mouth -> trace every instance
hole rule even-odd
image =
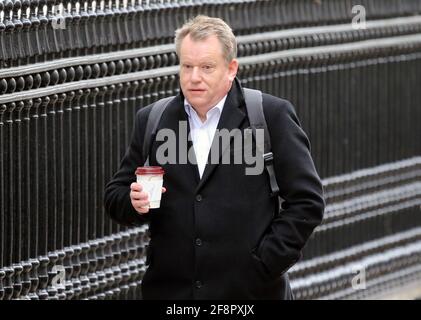
[[[201,93],[206,91],[203,89],[189,89],[188,91],[192,93]]]

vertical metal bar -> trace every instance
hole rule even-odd
[[[3,19],[0,19],[0,69],[4,68],[7,63],[5,62],[6,54],[5,33],[5,29],[6,27],[2,20],[5,18],[1,18]],[[2,2],[0,2],[0,16],[4,16],[4,3]]]
[[[100,53],[104,52],[105,41],[106,34],[105,36],[104,23],[104,19],[105,15],[103,10],[104,8],[104,0],[97,0],[96,2],[95,15],[96,15],[95,22],[95,27],[94,31],[97,32],[96,46],[97,46],[95,52]]]
[[[38,14],[40,23],[39,30],[40,37],[39,39],[41,43],[42,53],[42,61],[47,61],[49,57],[48,56],[51,51],[52,53],[51,45],[48,36],[48,19],[46,15],[47,6],[46,4],[47,0],[39,0]]]
[[[106,296],[105,294],[105,290],[107,283],[106,279],[106,275],[104,271],[105,265],[105,260],[104,249],[106,245],[106,240],[102,237],[98,239],[98,244],[97,263],[97,267],[96,274],[98,278],[98,292],[97,296],[99,300],[104,300]]]
[[[77,1],[76,3],[74,2],[71,3],[71,10],[72,22],[70,31],[72,32],[71,39],[73,40],[72,53],[73,56],[79,56],[81,53],[81,49],[83,49],[83,44],[81,36],[80,20],[81,20],[80,10],[80,6],[75,5],[80,3]]]
[[[4,1],[4,13],[5,35],[5,46],[7,65],[10,66],[15,66],[17,61],[17,55],[16,48],[14,44],[14,32],[15,26],[12,20],[13,1],[9,0]]]
[[[81,169],[81,157],[83,153],[81,145],[81,105],[80,100],[83,94],[83,90],[77,90],[76,93],[74,103],[72,107],[72,144],[74,148],[73,155],[73,164],[72,168],[73,176],[73,206],[74,206],[72,214],[73,214],[72,221],[73,226],[72,235],[72,240],[73,244],[77,244],[81,242],[81,229],[80,231],[81,223],[82,210],[81,183],[81,178],[82,174]]]
[[[128,4],[128,0],[120,0],[119,2],[120,18],[120,22],[121,30],[124,41],[123,41],[120,49],[125,50],[129,49],[130,45],[132,36],[131,37],[132,33],[129,27],[128,21],[129,17]]]
[[[79,150],[80,168],[80,183],[78,187],[80,190],[80,200],[81,204],[80,219],[78,226],[80,230],[80,242],[87,242],[89,238],[88,232],[91,215],[89,211],[88,195],[90,191],[88,179],[89,179],[89,152],[90,154],[89,145],[89,139],[88,135],[89,119],[88,111],[89,107],[89,97],[91,93],[91,89],[85,89],[83,92],[83,96],[80,111],[80,139],[81,145]]]
[[[96,11],[98,10],[99,5],[99,1],[95,1],[95,5],[94,7],[94,2],[93,0],[89,0],[88,3],[88,16],[89,14],[88,21],[86,26],[87,30],[91,33],[91,48],[92,48],[90,52],[93,54],[97,53],[99,45],[99,34]]]
[[[112,10],[112,1],[105,1],[105,10],[104,8],[105,16],[104,25],[106,37],[107,37],[107,43],[105,47],[106,52],[110,51],[115,50],[115,46],[117,42],[115,38],[115,33],[113,29],[113,20],[114,14]]]
[[[60,249],[64,248],[64,239],[65,231],[63,231],[69,227],[64,224],[65,218],[65,199],[68,195],[64,193],[66,180],[65,179],[65,156],[64,158],[65,131],[64,102],[66,98],[66,94],[63,93],[58,96],[58,102],[55,108],[56,109],[55,116],[56,120],[55,133],[56,131],[55,143],[57,163],[55,179],[56,191],[55,202],[56,200],[56,238],[56,243],[55,245],[56,249]]]
[[[89,19],[88,6],[88,2],[86,1],[81,1],[80,6],[80,20],[79,29],[81,37],[81,45],[83,49],[82,51],[84,55],[87,55],[92,54],[92,47],[94,44],[91,35],[92,31]]]
[[[54,133],[53,142],[55,150],[55,157],[56,159],[54,163],[55,169],[55,178],[54,182],[56,192],[54,197],[55,207],[54,217],[55,223],[54,249],[57,255],[56,264],[61,266],[65,257],[65,253],[63,249],[64,244],[63,240],[64,230],[64,205],[63,182],[64,178],[63,165],[64,160],[63,157],[63,113],[63,103],[65,98],[65,94],[61,94],[60,96],[54,96],[54,101],[58,101],[58,103],[54,103],[50,110],[53,109],[55,113],[51,114],[54,127],[52,129]],[[56,285],[57,292],[51,292],[54,298],[62,300],[67,296],[63,293],[65,289],[61,279],[57,286]],[[50,272],[54,278],[57,274],[57,273]]]
[[[3,147],[0,151],[0,269],[5,266],[5,259],[6,239],[6,225],[5,227],[6,219],[6,200],[5,167],[5,159],[6,159]],[[0,107],[0,142],[1,146],[5,146],[5,140],[6,123],[4,119],[5,113],[8,107],[3,103]]]
[[[6,267],[2,269],[5,273],[4,284],[4,300],[11,300],[13,296],[13,281],[14,269],[11,267]]]
[[[379,115],[381,107],[379,103],[378,96],[379,87],[378,86],[378,80],[377,76],[379,73],[379,62],[378,59],[375,63],[369,64],[369,70],[368,70],[370,82],[371,90],[367,90],[367,98],[370,102],[369,110],[371,113],[371,123],[369,126],[369,146],[367,146],[366,151],[369,157],[368,162],[368,166],[372,167],[379,163],[377,157],[379,147],[377,143],[377,134],[379,126]]]
[[[16,102],[16,107],[14,111],[14,121],[15,131],[10,141],[14,144],[15,148],[12,155],[14,159],[14,167],[10,168],[15,172],[14,179],[15,180],[14,189],[10,189],[11,192],[15,193],[15,206],[14,204],[15,211],[10,213],[14,215],[14,245],[13,258],[14,264],[13,266],[14,270],[13,299],[19,299],[22,288],[21,279],[20,275],[23,270],[23,266],[19,263],[22,261],[22,247],[24,243],[23,239],[22,224],[22,169],[22,142],[23,138],[22,129],[22,112],[24,105],[22,101]]]
[[[375,159],[380,163],[382,162],[382,158],[385,151],[384,149],[387,144],[385,138],[387,127],[387,94],[384,83],[388,77],[387,72],[388,68],[385,58],[379,60],[379,69],[377,75],[377,80],[379,89],[377,94],[378,94],[379,107],[378,114],[378,126],[377,130],[378,132],[376,142],[378,146],[378,153]]]
[[[102,203],[103,197],[103,192],[105,185],[105,159],[106,155],[105,150],[106,138],[106,134],[105,127],[106,129],[105,114],[105,105],[104,100],[107,89],[107,87],[100,87],[99,90],[97,100],[96,99],[97,127],[95,133],[97,136],[97,153],[96,168],[95,166],[97,181],[97,192],[98,190],[97,200]],[[108,221],[111,220],[104,217],[105,213],[104,214],[103,206],[98,204],[96,208],[97,221],[97,225],[96,236],[102,238],[105,234],[105,224],[110,222]]]
[[[124,154],[125,150],[120,143],[121,129],[120,114],[122,113],[121,106],[120,93],[123,87],[123,84],[119,83],[115,86],[116,88],[113,103],[112,111],[113,119],[113,128],[112,126],[114,132],[113,137],[113,142],[114,150],[112,150],[113,158],[111,171],[114,172],[118,169],[121,158]],[[114,225],[113,232],[120,232],[120,225],[114,222],[113,227]],[[120,74],[122,70],[122,63],[117,63],[117,74]]]
[[[398,111],[396,107],[393,108],[395,112],[395,120],[396,124],[401,124],[406,123],[405,127],[409,126],[409,122],[405,122],[405,115],[407,106],[407,102],[405,101],[404,96],[405,87],[409,85],[405,83],[408,78],[409,74],[407,72],[403,76],[404,67],[406,62],[403,54],[398,60],[396,64],[396,73],[394,78],[395,82],[395,89],[396,95],[395,106],[397,105],[401,106]],[[403,135],[405,129],[400,127],[400,125],[398,125],[395,132],[396,134],[395,139],[396,142],[394,150],[395,152],[393,160],[396,161],[405,157],[405,146],[408,145],[401,142],[405,141]]]
[[[30,273],[32,266],[29,260],[31,257],[30,249],[31,237],[31,221],[32,223],[31,214],[31,182],[30,178],[31,162],[31,157],[29,141],[30,129],[30,111],[33,103],[32,100],[26,100],[24,104],[22,128],[22,154],[23,158],[22,163],[22,188],[21,186],[23,200],[22,203],[22,219],[21,226],[23,235],[22,240],[22,260],[24,261],[22,264],[23,269],[22,276],[22,290],[21,294],[24,299],[29,299],[28,295],[31,287]]]
[[[22,143],[23,141],[22,152],[23,157],[22,164],[22,168],[23,172],[22,177],[22,194],[23,198],[22,219],[22,231],[24,235],[22,246],[22,259],[28,262],[31,257],[31,246],[32,220],[31,214],[33,211],[32,205],[33,199],[31,195],[32,194],[31,179],[31,165],[32,161],[30,141],[31,127],[31,123],[30,114],[33,103],[32,99],[24,102],[23,119],[22,125],[23,127]],[[30,282],[27,283],[23,293],[26,296],[29,292],[30,286]],[[27,280],[29,281],[29,276]]]
[[[89,164],[91,150],[88,150],[92,147],[89,144],[89,136],[90,134],[89,129],[90,125],[89,120],[89,97],[91,93],[90,89],[84,90],[83,103],[81,109],[81,142],[82,144],[80,152],[81,164],[81,174],[80,178],[81,182],[80,186],[81,192],[81,205],[82,203],[81,214],[82,214],[79,229],[80,227],[81,241],[83,242],[87,242],[89,238],[89,230],[92,222],[93,212],[90,211],[89,201],[92,190],[88,189],[90,184],[89,180],[92,179]],[[83,253],[86,253],[84,249]]]
[[[4,262],[6,266],[10,266],[14,261],[14,250],[16,245],[14,237],[14,216],[15,212],[14,203],[14,186],[15,182],[14,171],[14,161],[13,157],[14,149],[14,143],[13,139],[14,137],[13,122],[14,118],[13,113],[16,106],[14,102],[7,105],[6,114],[6,124],[4,149],[6,169],[5,172],[5,184],[7,192],[5,199],[5,206],[6,210],[5,221],[5,238],[9,243],[5,250],[6,253]]]
[[[335,119],[336,119],[335,115],[332,109],[337,105],[337,99],[338,91],[329,90],[329,102],[327,110],[328,121],[329,125],[329,136],[324,138],[328,140],[327,142],[329,146],[328,149],[328,156],[324,174],[326,177],[331,176],[333,171],[332,168],[332,163],[333,165],[332,159],[334,159],[335,153],[335,144],[333,135],[334,135],[336,128],[336,123]],[[339,64],[337,60],[333,58],[334,60],[330,66],[329,87],[331,87],[335,84],[339,86]]]
[[[153,46],[153,34],[152,25],[153,23],[151,15],[151,8],[149,4],[149,0],[143,0],[142,3],[143,12],[142,16],[143,20],[143,35],[144,37],[143,42],[143,46]]]
[[[58,275],[58,271],[55,270],[54,267],[57,263],[58,259],[59,259],[58,254],[56,251],[49,251],[47,257],[48,257],[47,270],[47,291],[48,295],[47,299],[50,300],[58,300],[58,286],[53,284],[52,280],[53,282],[54,277]]]
[[[89,149],[88,154],[88,170],[87,174],[88,178],[88,212],[85,214],[89,216],[89,222],[88,239],[94,239],[98,237],[97,230],[97,208],[101,206],[99,200],[103,198],[98,198],[97,181],[98,177],[97,172],[97,166],[99,165],[97,162],[98,157],[97,153],[98,139],[97,141],[98,119],[97,103],[96,98],[99,92],[99,88],[94,88],[91,92],[88,109],[88,145]]]
[[[60,190],[61,195],[59,201],[63,202],[59,214],[59,219],[58,224],[62,224],[61,229],[62,235],[59,239],[59,246],[64,250],[63,265],[65,269],[64,298],[68,300],[72,298],[74,294],[73,289],[73,284],[71,280],[73,271],[72,256],[73,258],[74,251],[71,247],[72,243],[72,232],[73,226],[72,222],[73,218],[73,200],[72,159],[73,154],[72,145],[72,109],[71,104],[75,95],[74,91],[59,95],[60,106],[58,112],[60,120],[60,131],[62,132],[60,140],[61,144],[60,152],[62,161],[60,173],[61,181],[59,184],[61,185]]]
[[[132,28],[133,26],[134,21],[136,18],[136,13],[137,15],[135,0],[127,0],[127,5],[126,9],[127,13],[127,16],[125,20],[125,32],[128,33],[128,40],[127,49],[134,48],[137,37],[137,35],[139,31],[140,25],[136,25],[136,28]]]
[[[57,51],[55,55],[56,59],[60,59],[65,57],[66,50],[68,49],[68,44],[65,39],[66,28],[67,28],[65,17],[65,12],[66,8],[64,6],[63,0],[54,0],[53,6],[55,11],[54,11],[52,19],[57,25],[53,30],[57,43],[56,47]]]
[[[107,137],[106,141],[108,142],[105,146],[106,156],[104,160],[105,164],[105,171],[106,173],[105,178],[107,182],[111,178],[114,172],[114,160],[116,157],[114,152],[115,148],[114,143],[115,138],[114,137],[115,133],[114,127],[115,129],[113,114],[113,94],[115,89],[115,85],[111,85],[106,89],[108,89],[107,96],[106,94],[105,110],[107,129]],[[108,230],[107,229],[105,233],[109,235],[113,233],[113,227],[114,223],[112,221],[108,221],[110,222]]]
[[[43,98],[40,108],[40,119],[39,117],[40,131],[39,142],[40,148],[39,152],[40,160],[39,164],[40,172],[40,192],[39,196],[40,210],[39,222],[40,234],[40,250],[39,254],[46,255],[48,251],[48,236],[49,232],[48,223],[48,207],[49,203],[48,200],[49,196],[48,191],[48,180],[49,174],[48,157],[49,153],[48,146],[48,138],[49,134],[48,129],[48,120],[47,107],[51,99],[48,96]]]
[[[80,244],[82,250],[80,254],[80,265],[81,265],[79,277],[81,283],[81,287],[82,291],[80,296],[79,298],[83,299],[87,299],[90,289],[89,280],[87,276],[89,267],[88,254],[90,250],[90,245],[86,242],[84,242]]]
[[[57,232],[57,190],[58,186],[56,182],[57,180],[57,166],[58,162],[56,144],[57,139],[56,118],[56,102],[58,99],[58,95],[52,95],[48,104],[46,112],[46,125],[47,123],[46,132],[47,142],[46,146],[48,149],[47,163],[48,177],[47,183],[48,203],[48,240],[47,251],[53,251],[57,249],[56,241],[58,233]]]
[[[121,249],[120,244],[122,240],[122,236],[121,233],[117,233],[113,235],[112,236],[112,244],[111,248],[112,256],[112,267],[111,269],[113,274],[114,282],[112,288],[113,299],[120,299],[121,295],[120,282],[121,284],[122,279],[122,275],[120,267],[121,255]]]
[[[88,271],[89,289],[88,296],[89,294],[89,299],[92,299],[97,300],[98,298],[96,295],[99,288],[97,271],[98,259],[97,253],[98,247],[99,244],[97,240],[91,240],[89,242],[88,263],[89,264]]]
[[[105,299],[108,300],[112,298],[113,294],[112,290],[112,286],[114,283],[114,276],[112,268],[113,258],[112,246],[113,242],[113,238],[111,235],[105,237],[106,244],[104,249],[105,263],[105,274],[106,278],[105,295]]]
[[[40,137],[39,141],[40,147],[39,153],[40,157],[39,166],[40,170],[40,187],[39,200],[40,208],[38,225],[41,231],[39,235],[40,252],[41,256],[39,258],[40,263],[38,275],[39,279],[39,291],[38,293],[39,299],[43,300],[48,299],[48,294],[47,290],[48,282],[48,266],[50,262],[48,255],[48,231],[49,233],[48,224],[48,180],[48,148],[47,144],[48,138],[47,107],[51,99],[47,96],[42,99],[39,122],[40,126]]]
[[[121,259],[119,263],[119,267],[121,274],[121,278],[122,278],[120,286],[121,292],[121,297],[119,298],[126,300],[128,299],[129,289],[128,282],[130,278],[129,267],[128,263],[129,253],[129,249],[128,244],[130,237],[130,233],[126,231],[122,231],[124,232],[121,232],[121,241],[119,250],[121,253]]]
[[[23,57],[24,58],[25,57],[23,37],[22,28],[23,28],[23,24],[20,18],[21,16],[20,11],[21,13],[22,4],[20,0],[14,0],[13,7],[13,22],[15,26],[15,32],[14,40],[17,50],[17,65],[21,65]]]
[[[145,26],[144,9],[142,4],[142,0],[138,0],[136,1],[135,10],[136,12],[133,18],[132,23],[131,30],[135,30],[134,33],[134,39],[133,48],[137,47],[141,47],[143,46],[143,42],[145,38]]]
[[[40,137],[39,120],[39,106],[41,105],[42,99],[38,98],[33,100],[33,105],[30,111],[30,129],[29,142],[31,158],[31,170],[27,173],[31,174],[29,178],[34,187],[31,191],[31,214],[30,253],[31,257],[30,261],[31,265],[31,273],[30,275],[31,287],[28,295],[31,300],[35,300],[39,299],[37,292],[39,284],[38,271],[40,264],[38,257],[40,253],[39,232],[39,217],[41,208],[39,199],[40,189],[39,191],[40,182],[39,163],[40,159],[39,152]]]
[[[397,92],[395,80],[398,76],[397,67],[398,63],[396,55],[390,58],[390,61],[391,77],[388,82],[388,87],[390,91],[391,95],[389,95],[389,107],[390,121],[388,127],[389,128],[388,135],[389,136],[388,141],[390,141],[389,148],[388,161],[392,161],[396,160],[396,150],[398,150],[398,142],[396,138],[398,134],[399,129],[396,124],[399,117],[399,111],[394,107],[400,103],[397,96]]]
[[[57,19],[56,14],[57,13],[53,13],[53,7],[56,0],[47,0],[47,15],[46,15],[48,22],[47,20],[46,31],[47,35],[49,44],[50,44],[50,50],[48,53],[48,60],[52,60],[59,57],[60,56],[59,54],[60,50],[59,49],[60,45],[57,38],[57,32],[55,27],[53,27],[53,19]]]
[[[73,222],[74,209],[73,182],[74,177],[73,170],[73,160],[74,155],[73,148],[73,135],[74,129],[72,120],[73,118],[72,102],[75,96],[75,92],[67,92],[64,102],[63,127],[63,163],[62,165],[64,170],[63,187],[63,198],[64,202],[63,211],[63,234],[64,246],[69,247],[76,242],[73,237],[73,231],[74,227]]]
[[[31,54],[30,53],[29,63],[35,63],[39,61],[41,53],[42,53],[41,46],[39,30],[40,21],[37,14],[38,6],[38,0],[30,1],[30,17],[29,19],[31,24],[30,28],[28,32],[28,41],[30,46],[30,50]]]
[[[320,133],[317,137],[318,141],[317,143],[317,147],[314,152],[314,154],[318,160],[316,164],[318,172],[321,177],[325,177],[326,172],[326,168],[325,164],[328,160],[328,156],[325,155],[330,151],[328,149],[327,138],[330,134],[329,129],[328,115],[329,105],[329,93],[330,89],[329,84],[329,80],[330,76],[327,63],[322,66],[322,95],[320,112],[318,115],[322,120]]]
[[[334,161],[332,167],[332,175],[336,175],[347,171],[352,163],[352,159],[349,158],[354,156],[349,154],[347,146],[349,143],[351,150],[354,146],[352,145],[358,137],[352,137],[351,141],[349,141],[349,130],[350,124],[355,116],[356,111],[353,106],[355,103],[352,91],[357,81],[357,73],[355,65],[353,62],[347,63],[340,54],[335,54],[338,65],[338,94],[336,97],[336,105],[337,105],[344,109],[342,113],[338,113],[335,117],[334,158],[338,160]],[[344,97],[341,97],[341,92]]]
[[[74,47],[73,30],[72,32],[73,24],[73,20],[71,4],[71,0],[63,0],[63,15],[65,28],[61,33],[62,38],[64,43],[63,44],[63,50],[62,57],[68,57],[72,56],[72,50]]]
[[[66,300],[70,300],[72,299],[74,295],[72,278],[73,272],[73,266],[72,259],[74,252],[73,248],[71,247],[66,247],[64,248],[65,256],[63,259],[63,264],[65,271],[65,277],[64,292],[65,298]]]

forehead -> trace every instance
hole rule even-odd
[[[215,35],[212,35],[202,40],[194,40],[188,35],[181,41],[180,52],[180,59],[183,60],[192,60],[190,61],[207,60],[209,59],[214,60],[223,59],[223,52],[221,43]]]

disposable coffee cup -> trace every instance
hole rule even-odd
[[[162,191],[164,170],[158,166],[151,166],[147,167],[138,167],[135,173],[137,178],[137,183],[142,184],[143,190],[149,194],[149,198],[150,204],[149,208],[153,209],[155,208],[159,208],[161,199]]]

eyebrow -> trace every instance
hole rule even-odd
[[[218,63],[214,60],[206,60],[208,61],[204,60],[206,61],[200,61],[196,64],[199,65],[215,65]],[[179,64],[194,64],[193,62],[187,59],[186,59]]]

